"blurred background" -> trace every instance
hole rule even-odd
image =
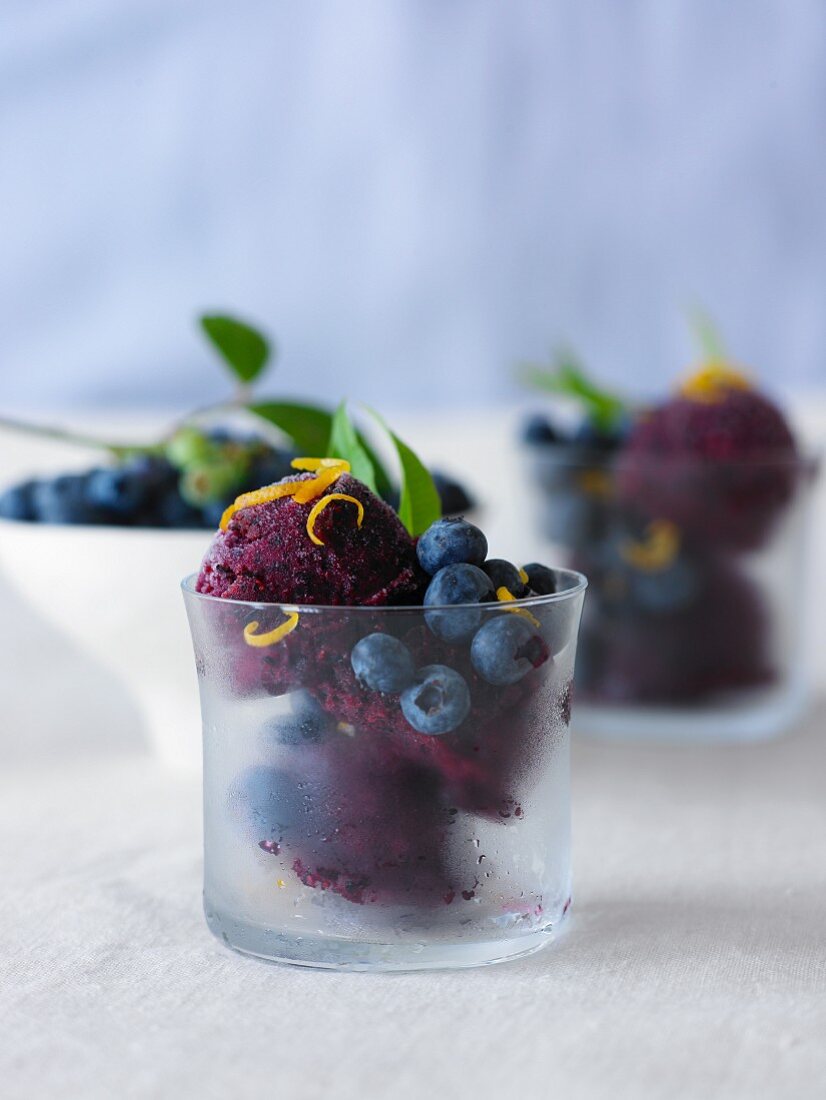
[[[264,0],[200,1],[6,0],[0,13],[0,111],[5,155],[0,159],[2,402],[10,410],[177,407],[224,394],[222,373],[210,368],[192,318],[204,308],[235,310],[275,334],[280,346],[278,389],[337,399],[344,391],[386,409],[485,406],[516,395],[512,365],[521,358],[543,358],[558,338],[568,339],[604,380],[641,393],[656,391],[693,358],[683,310],[702,301],[720,321],[734,354],[757,369],[766,385],[810,392],[823,387],[826,337],[826,7],[818,0],[657,0],[538,2],[481,0],[284,4]]]

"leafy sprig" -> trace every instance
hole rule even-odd
[[[627,413],[628,403],[616,394],[595,384],[588,378],[578,357],[569,349],[563,348],[556,353],[551,368],[530,364],[523,366],[518,373],[521,381],[532,388],[572,399],[582,406],[589,421],[600,432],[611,432]]]
[[[367,408],[370,414],[382,428],[396,453],[400,474],[400,497],[398,511],[401,521],[412,536],[419,535],[441,516],[441,502],[432,476],[415,453],[386,423],[377,411]],[[331,457],[345,458],[350,464],[353,475],[377,492],[382,483],[390,484],[389,476],[380,460],[361,432],[357,430],[350,418],[346,401],[336,409],[327,455]]]
[[[236,385],[232,396],[189,413],[174,423],[159,439],[144,443],[122,443],[0,416],[0,428],[6,428],[107,452],[114,461],[125,461],[141,454],[164,458],[179,471],[179,487],[183,498],[196,508],[222,499],[247,475],[262,447],[258,440],[217,439],[208,429],[221,416],[242,414],[276,429],[303,455],[328,455],[348,459],[354,476],[385,498],[394,488],[389,473],[367,438],[351,421],[345,401],[333,412],[323,406],[274,398],[256,398],[251,391],[269,369],[274,358],[274,341],[247,322],[225,313],[209,313],[198,317],[198,324]],[[442,514],[440,502],[432,477],[410,447],[391,431],[378,414],[370,410],[395,448],[400,470],[400,518],[412,535],[417,535]]]
[[[204,314],[199,319],[200,327],[217,351],[226,365],[243,386],[255,381],[265,369],[271,356],[271,344],[267,337],[247,323],[226,314]]]

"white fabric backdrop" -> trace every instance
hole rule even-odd
[[[196,310],[215,305],[246,311],[274,328],[284,343],[282,387],[365,398],[380,406],[484,403],[508,391],[510,365],[521,356],[542,356],[560,335],[578,343],[596,370],[635,388],[654,388],[683,365],[690,350],[680,309],[699,298],[720,314],[735,350],[776,384],[824,382],[826,251],[826,7],[817,0],[627,0],[457,0],[453,3],[325,0],[306,6],[255,0],[118,0],[6,0],[0,12],[0,208],[3,225],[0,288],[4,404],[192,401],[196,385],[220,389],[190,324]]]

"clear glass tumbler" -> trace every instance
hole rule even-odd
[[[183,585],[199,676],[204,739],[205,911],[210,929],[231,948],[266,959],[329,968],[388,970],[481,965],[529,953],[551,941],[570,905],[569,722],[577,633],[586,582],[578,573],[559,570],[556,594],[511,603],[438,608],[297,607],[228,601],[196,593],[192,576]],[[412,659],[401,692],[391,662],[387,692],[370,688],[355,674],[351,654],[359,642],[376,633],[400,640]]]
[[[812,492],[819,466],[817,457],[767,458],[756,461],[645,460],[549,444],[534,444],[529,448],[542,530],[559,559],[589,576],[590,588],[579,640],[576,730],[608,738],[670,741],[743,742],[771,738],[790,728],[804,712],[808,695],[806,645],[807,551]]]

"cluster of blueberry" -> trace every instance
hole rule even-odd
[[[0,517],[12,520],[67,525],[71,524],[215,530],[224,511],[238,495],[272,483],[294,472],[289,464],[296,453],[274,447],[258,438],[234,436],[220,429],[205,433],[187,429],[162,450],[137,454],[119,464],[45,478],[27,480],[0,492]],[[467,510],[474,504],[462,484],[436,471],[433,475],[445,515]]]
[[[441,640],[453,645],[470,644],[471,665],[478,676],[492,685],[511,685],[548,658],[548,646],[530,620],[510,612],[487,617],[481,605],[496,601],[503,588],[514,599],[555,592],[554,571],[534,562],[520,570],[504,559],[487,559],[488,543],[481,529],[459,517],[437,520],[421,537],[417,546],[418,561],[431,578],[424,597],[425,620],[430,631]],[[455,669],[439,663],[416,669],[411,655],[404,643],[389,634],[373,633],[360,640],[352,650],[351,661],[354,673],[364,688],[382,693],[399,694],[402,713],[409,724],[420,733],[437,736],[455,730],[465,719],[471,707],[471,693],[466,679]]]
[[[627,416],[620,417],[612,423],[610,427],[601,427],[587,417],[581,420],[572,430],[568,430],[542,413],[535,413],[527,417],[522,426],[522,440],[529,445],[566,447],[582,452],[612,453],[623,443],[631,427],[631,419]]]
[[[211,529],[216,527],[225,506],[240,493],[274,481],[289,473],[292,454],[272,447],[258,439],[237,439],[218,431],[198,436],[215,457],[199,464],[192,459],[192,440],[182,440],[162,451],[136,454],[119,464],[46,478],[32,479],[11,487],[0,496],[0,516],[9,519],[52,524],[72,524]]]

